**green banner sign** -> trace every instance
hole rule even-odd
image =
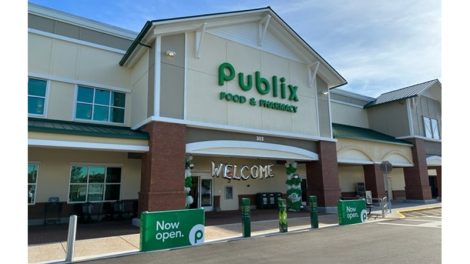
[[[339,200],[337,204],[339,223],[341,225],[353,224],[365,222],[367,220],[367,216],[366,203],[364,199],[358,199],[356,200]]]
[[[176,210],[169,211],[147,212],[142,212],[140,220],[140,247],[141,251],[146,251],[173,248],[200,244],[204,242],[204,230],[205,220],[204,209],[200,208],[198,209]]]

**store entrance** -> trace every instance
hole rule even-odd
[[[203,207],[207,211],[213,211],[213,182],[211,178],[207,178],[202,176],[196,176],[192,175],[192,185],[190,193],[194,200],[193,204],[191,204],[190,208],[199,208]]]
[[[428,179],[429,177],[429,182],[431,190],[433,200],[434,199],[438,197],[437,182],[437,177],[435,176],[429,176]]]

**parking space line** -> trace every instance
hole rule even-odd
[[[401,226],[418,227],[435,228],[442,228],[439,226],[429,225],[427,224],[431,224],[432,223],[420,224],[422,225],[418,224],[419,225],[407,224],[391,223],[384,222],[380,222],[376,224],[389,225]]]

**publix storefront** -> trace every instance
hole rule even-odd
[[[333,210],[340,195],[337,173],[335,142],[332,138],[328,90],[346,83],[344,79],[276,14],[269,8],[161,21],[153,21],[145,27],[135,42],[153,45],[153,50],[141,45],[132,45],[121,62],[122,67],[136,68],[146,57],[150,65],[157,64],[154,80],[148,88],[155,100],[148,100],[151,116],[135,126],[149,133],[150,149],[143,157],[142,185],[139,194],[139,210],[179,209],[186,205],[192,208],[203,207],[207,210],[239,210],[241,197],[250,198],[253,205],[257,203],[257,195],[265,193],[290,197],[297,202],[306,201],[307,195],[317,195],[320,208]]]
[[[66,216],[87,211],[91,203],[104,212],[122,208],[121,201],[131,206],[134,213],[202,207],[212,211],[239,210],[241,197],[250,198],[252,206],[257,204],[257,195],[268,194],[289,198],[289,206],[298,206],[309,195],[317,195],[319,210],[334,211],[341,192],[338,180],[336,140],[332,137],[329,90],[345,84],[346,80],[294,31],[270,7],[257,9],[161,20],[148,21],[138,34],[78,18],[35,7],[29,14],[29,70],[31,89],[37,92],[29,97],[36,107],[30,110],[28,140],[28,183],[29,219],[42,224],[46,207],[55,201],[62,210],[62,221],[66,221]],[[94,35],[64,34],[64,30],[92,31]],[[60,68],[54,66],[60,61]]]

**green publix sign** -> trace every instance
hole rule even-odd
[[[356,199],[354,200],[339,200],[337,203],[339,225],[346,225],[351,224],[362,223],[367,220],[367,216],[366,203],[364,199]]]
[[[204,243],[204,231],[205,219],[203,207],[198,209],[172,210],[168,211],[144,212],[141,214],[140,225],[140,245],[141,251],[146,251],[164,249],[194,245]]]
[[[290,84],[286,84],[284,77],[278,78],[278,76],[272,76],[270,81],[260,75],[262,74],[258,71],[253,74],[246,75],[240,71],[237,75],[235,69],[229,62],[221,63],[218,69],[218,85],[223,86],[225,82],[231,81],[237,77],[239,86],[242,91],[247,92],[254,88],[261,95],[266,95],[271,93],[274,98],[279,98],[287,100],[291,102],[298,102],[299,100],[297,94],[298,87]],[[252,97],[248,99],[242,95],[223,92],[219,92],[219,100],[223,100],[241,104],[245,104],[248,100],[248,104],[252,106],[256,106],[294,113],[297,113],[298,107],[288,103],[281,103],[263,99],[257,100],[256,98]]]

